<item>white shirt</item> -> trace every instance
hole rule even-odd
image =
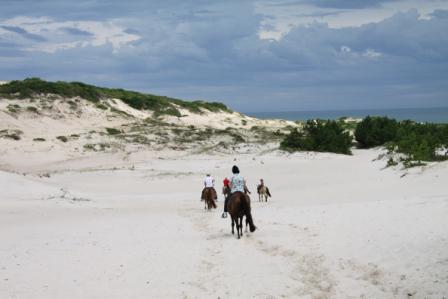
[[[207,176],[204,181],[205,186],[206,188],[210,187],[214,187],[214,181],[213,177],[209,176]]]

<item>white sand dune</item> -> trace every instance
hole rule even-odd
[[[27,170],[25,160],[0,161],[12,171],[14,164],[19,172],[32,172],[26,176],[4,171],[0,172],[0,298],[409,298],[443,298],[448,296],[448,188],[448,162],[407,170],[384,168],[385,161],[374,161],[380,150],[354,151],[354,156],[307,153],[289,155],[279,152],[220,155],[144,152],[129,155],[105,153],[78,159],[60,158],[57,163],[44,159]],[[219,209],[211,212],[204,211],[199,196],[205,172],[211,172],[219,182],[229,174],[232,164],[238,164],[253,193],[258,179],[264,178],[274,197],[267,203],[260,203],[254,194],[252,207],[257,231],[238,240],[230,232],[230,219],[221,219],[222,195],[219,200]],[[49,171],[49,178],[37,175]]]

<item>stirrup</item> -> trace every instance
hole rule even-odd
[[[224,211],[221,217],[223,218],[227,218],[227,213],[225,212]]]

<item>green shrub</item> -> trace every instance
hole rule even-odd
[[[36,107],[32,106],[29,106],[25,109],[28,111],[34,113],[38,113],[38,109]]]
[[[7,108],[9,112],[14,113],[16,113],[20,111],[20,106],[16,104],[10,104],[5,108]]]
[[[49,82],[42,80],[39,78],[28,78],[21,81],[12,81],[6,84],[0,85],[0,95],[7,97],[30,98],[39,94],[54,94],[66,97],[73,97],[78,96],[91,101],[97,102],[101,96],[96,87],[78,82],[73,82],[69,83],[60,81],[56,82]]]
[[[304,127],[303,133],[298,131],[297,129],[293,129],[290,134],[286,136],[280,144],[281,149],[289,151],[307,151],[330,152],[346,154],[351,154],[350,148],[352,143],[352,139],[348,133],[335,121],[309,120]]]
[[[413,166],[421,164],[412,161],[436,161],[448,159],[446,156],[437,156],[437,149],[448,146],[448,124],[436,124],[426,123],[422,124],[407,120],[401,122],[383,117],[368,117],[359,123],[355,133],[356,138],[359,147],[364,148],[375,146],[384,145],[389,148],[389,151],[403,153],[408,157],[405,166],[411,165]]]
[[[387,162],[387,167],[394,166],[398,164],[398,162],[396,162],[391,156]]]
[[[107,133],[110,135],[116,135],[121,133],[121,131],[117,129],[113,128],[106,128]]]
[[[15,133],[11,133],[13,134],[7,134],[2,137],[4,137],[10,139],[15,140],[17,141],[21,139],[20,135]]]
[[[64,136],[58,136],[55,138],[65,143],[66,142],[68,141],[68,138]]]
[[[96,107],[102,110],[108,110],[108,107],[105,105],[101,103],[99,103],[95,104]]]
[[[387,142],[394,140],[397,134],[398,124],[396,120],[385,117],[373,117],[367,116],[356,126],[355,133],[355,139],[358,143],[358,147],[363,148],[369,148],[385,144]]]
[[[39,138],[41,137],[37,138],[34,138],[33,141],[37,141],[40,142],[47,141],[43,138]]]
[[[70,109],[76,109],[78,107],[77,103],[71,100],[70,100],[66,102],[70,105]]]
[[[49,82],[36,78],[29,78],[21,81],[12,81],[6,84],[0,85],[0,96],[11,98],[32,98],[40,94],[53,94],[65,97],[80,97],[93,102],[97,103],[103,98],[116,98],[121,100],[133,108],[140,110],[153,110],[156,116],[163,115],[171,115],[181,117],[178,107],[189,110],[194,113],[202,113],[202,109],[217,112],[223,111],[231,112],[223,103],[196,101],[191,102],[167,97],[118,89],[103,88],[78,82]],[[100,103],[98,108],[103,109],[107,107]]]

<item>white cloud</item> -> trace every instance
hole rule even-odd
[[[422,0],[406,0],[385,2],[377,6],[347,9],[346,7],[321,7],[312,5],[312,1],[285,1],[282,5],[282,1],[263,1],[259,0],[256,4],[256,12],[263,15],[262,25],[259,32],[260,39],[271,39],[280,40],[295,27],[302,26],[309,26],[316,22],[325,23],[331,28],[358,27],[370,23],[377,23],[392,16],[398,12],[405,12],[415,8],[421,19],[427,19],[431,18],[431,13],[437,9],[448,9],[448,1],[444,0],[420,1]]]
[[[376,51],[373,49],[368,49],[364,51],[362,55],[365,57],[370,58],[377,58],[382,56],[382,54],[381,53]]]
[[[17,39],[14,33],[0,28],[0,36],[7,39],[17,42],[21,45],[23,50],[53,53],[59,50],[65,50],[80,47],[80,48],[91,46],[96,47],[110,44],[115,53],[125,46],[130,46],[132,42],[139,40],[141,37],[135,33],[126,32],[126,28],[120,26],[113,21],[102,22],[98,21],[56,21],[47,17],[34,18],[30,17],[16,17],[14,18],[1,21],[1,24],[5,26],[12,26],[20,28],[31,34],[38,36],[42,36],[44,40],[40,42],[30,41],[25,38]]]
[[[351,51],[350,47],[345,46],[341,46],[340,51],[346,53],[352,52]]]

